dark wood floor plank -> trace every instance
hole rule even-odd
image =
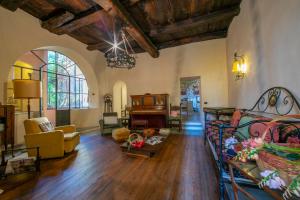
[[[110,137],[103,137],[96,133],[92,134],[82,135],[81,140],[81,144],[77,147],[77,151],[61,159],[42,160],[41,167],[42,172],[37,176],[26,183],[17,187],[13,190],[5,192],[0,199],[22,199],[43,200],[62,199],[66,200],[71,199],[79,199],[132,200],[190,200],[207,199],[209,200],[218,199],[217,182],[210,158],[203,143],[203,138],[199,136],[175,135],[171,135],[169,140],[158,154],[149,159],[129,157],[122,153],[117,143],[113,142]]]

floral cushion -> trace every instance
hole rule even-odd
[[[299,136],[300,132],[300,125],[298,124],[292,124],[286,127],[280,127],[279,125],[276,131],[278,131],[280,136],[279,142],[297,143],[300,144],[300,140]]]
[[[267,122],[262,122],[264,123],[255,123],[251,125],[250,124],[249,133],[250,131],[250,136],[255,138],[258,137],[262,137],[262,136],[265,132],[267,128]],[[270,130],[269,132],[268,130],[264,140],[269,143],[270,142],[279,142],[279,131],[278,129],[274,129],[271,134]],[[262,118],[260,119],[264,119],[266,118]]]
[[[179,114],[179,111],[171,111],[170,116],[175,118],[179,116],[180,112]]]

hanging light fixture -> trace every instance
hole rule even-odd
[[[236,52],[234,55],[234,58],[232,66],[232,71],[235,75],[235,79],[238,80],[240,80],[244,78],[246,74],[247,70],[247,66],[245,62],[244,56],[242,55],[238,55]]]
[[[122,28],[120,32],[121,36],[121,41],[119,42],[117,41],[119,37],[114,33],[114,41],[111,45],[113,46],[105,53],[104,57],[105,56],[107,62],[107,66],[113,68],[125,68],[130,69],[134,67],[135,67],[136,62],[134,54],[136,54],[135,53],[129,42],[123,29]]]

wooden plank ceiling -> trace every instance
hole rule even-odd
[[[33,16],[40,19],[42,27],[55,34],[67,34],[72,37],[87,45],[87,50],[99,50],[104,53],[110,48],[113,41],[114,32],[118,33],[122,26],[130,36],[129,39],[131,45],[136,53],[147,52],[153,57],[158,57],[160,49],[168,48],[185,44],[195,42],[226,37],[228,28],[234,17],[239,14],[241,0],[0,0],[0,4],[9,10],[14,11],[19,8]]]

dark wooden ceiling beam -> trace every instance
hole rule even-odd
[[[62,25],[52,29],[47,29],[51,32],[58,34],[58,35],[71,33],[73,31],[87,25],[92,24],[98,21],[100,21],[102,16],[105,15],[105,11],[101,10],[98,10],[91,13],[89,13],[80,17],[78,17]]]
[[[106,47],[107,46],[107,42],[103,41],[100,41],[100,42],[93,44],[88,45],[87,48],[88,50],[92,50],[101,49],[105,46]]]
[[[111,48],[111,44],[110,44],[103,39],[97,43],[93,44],[89,44],[87,47],[88,50],[100,50],[104,48],[102,47],[110,46]],[[132,45],[135,43],[133,39],[132,38],[128,38],[128,42]]]
[[[240,10],[239,6],[235,6],[235,7],[228,8],[223,10],[216,11],[206,15],[202,16],[193,17],[188,19],[176,22],[167,26],[162,27],[157,29],[151,30],[150,35],[152,37],[159,36],[157,35],[164,34],[172,34],[178,32],[179,30],[183,30],[199,26],[203,24],[207,24],[216,22],[221,20],[225,20],[229,18],[231,18],[239,14]]]
[[[29,0],[0,0],[0,5],[3,7],[12,11],[16,11],[19,7],[28,1]]]
[[[159,53],[156,46],[154,45],[150,39],[142,30],[126,10],[121,3],[117,0],[94,0],[94,3],[95,2],[101,6],[104,10],[108,12],[111,16],[116,17],[125,22],[127,26],[125,28],[126,30],[130,35],[139,45],[142,48],[146,51],[153,57],[155,58],[159,56]]]
[[[227,30],[219,30],[221,31],[216,31],[212,32],[204,33],[190,37],[180,38],[169,41],[163,42],[159,44],[157,44],[158,48],[161,49],[173,47],[187,44],[195,42],[197,42],[215,39],[225,38],[227,35]],[[107,51],[110,47],[111,49],[111,45],[110,45],[104,41],[101,41],[101,42],[94,44],[89,45],[87,49],[91,50],[95,50],[97,49],[103,52]],[[138,46],[132,46],[133,49],[135,53],[141,53],[145,52],[143,49]]]
[[[127,6],[128,5],[129,6],[133,6],[141,1],[142,0],[128,0]]]
[[[74,14],[71,13],[67,11],[63,11],[65,12],[61,12],[56,15],[45,21],[42,21],[41,24],[42,27],[49,30],[53,30],[74,19],[75,18]]]
[[[227,36],[227,30],[220,30],[222,31],[209,32],[200,34],[190,37],[175,39],[170,41],[164,42],[161,43],[157,45],[159,49],[161,49],[178,46],[190,43],[203,41],[215,39],[224,38]]]

